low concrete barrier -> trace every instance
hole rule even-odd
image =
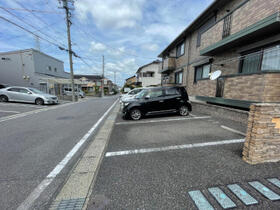
[[[239,122],[247,125],[249,113],[250,112],[241,110],[225,107],[219,106],[218,105],[208,104],[204,102],[194,101],[191,102],[194,113],[195,112],[197,112],[213,116],[214,117],[222,118],[231,120]]]

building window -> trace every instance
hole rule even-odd
[[[51,66],[47,66],[47,70],[51,71],[52,70]]]
[[[54,72],[57,72],[57,68],[54,68]]]
[[[225,38],[230,35],[231,29],[232,17],[231,13],[230,15],[226,16],[224,19],[223,31],[222,38]]]
[[[198,80],[205,79],[209,78],[209,74],[211,69],[211,65],[209,64],[204,64],[206,65],[202,65],[195,68],[195,75],[194,82],[197,82]]]
[[[175,75],[175,84],[182,84],[183,80],[183,73],[181,70],[180,72],[176,72]]]
[[[208,30],[213,26],[216,24],[216,13],[215,15],[209,18],[198,30],[197,38],[197,42],[196,47],[200,47],[201,43],[201,38],[202,34],[206,32]]]
[[[145,72],[147,73],[143,73],[143,77],[154,77],[154,72]]]
[[[3,57],[0,59],[5,60],[11,60],[11,59],[7,57]]]
[[[180,43],[177,47],[176,52],[176,57],[179,57],[183,55],[185,51],[185,43],[184,42]]]
[[[264,71],[280,71],[280,44],[275,46],[261,49],[252,53],[243,55],[240,61],[240,73],[254,73]]]
[[[264,48],[263,55],[261,70],[264,71],[280,71],[280,45],[277,45],[277,46],[265,49]]]

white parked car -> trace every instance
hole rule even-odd
[[[133,98],[134,96],[143,90],[143,88],[136,88],[132,90],[125,94],[122,94],[120,98],[120,102]]]
[[[77,89],[79,90],[75,89],[75,95],[80,97],[83,98],[85,97],[85,93],[83,91],[79,89]],[[63,91],[65,95],[72,96],[72,88],[64,88],[64,91]]]
[[[47,94],[38,90],[34,88],[22,87],[9,87],[1,89],[0,90],[0,102],[6,102],[10,101],[19,102],[23,102],[34,103],[38,105],[49,104],[57,104],[58,102],[58,98],[54,95]]]

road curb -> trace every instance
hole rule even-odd
[[[95,181],[97,175],[105,153],[111,133],[113,129],[114,125],[119,110],[119,106],[118,102],[109,116],[108,116],[103,125],[95,136],[91,143],[81,157],[78,162],[73,169],[67,180],[58,194],[52,203],[49,209],[51,210],[58,209],[86,209]]]

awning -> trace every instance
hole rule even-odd
[[[41,81],[44,81],[49,83],[58,84],[71,84],[71,79],[57,78],[40,78]],[[80,85],[84,83],[77,79],[74,79],[74,83],[78,85]]]
[[[201,50],[200,53],[202,55],[206,55],[210,56],[228,49],[235,47],[242,46],[242,45],[251,43],[263,38],[264,37],[270,36],[276,33],[279,33],[280,23],[280,13],[276,13],[272,15],[236,33],[231,35],[212,45],[206,48]]]

